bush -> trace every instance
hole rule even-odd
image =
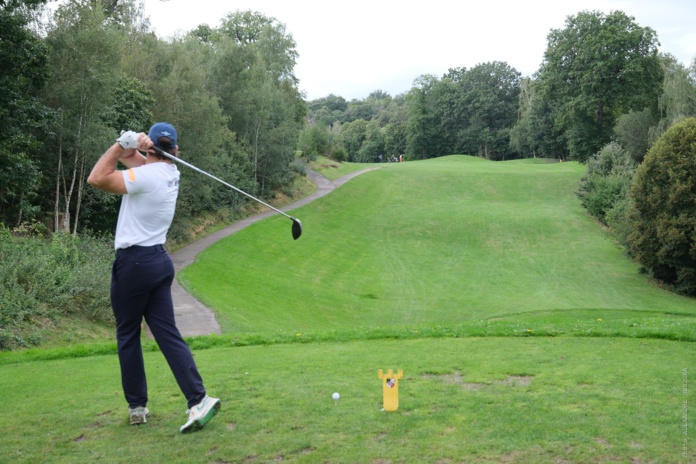
[[[627,197],[636,165],[629,154],[618,143],[612,142],[603,147],[599,152],[589,159],[585,175],[581,178],[578,194],[582,204],[590,214],[606,224],[606,214]]]
[[[614,209],[615,205],[625,198],[630,187],[630,179],[613,176],[609,176],[605,177],[597,175],[591,175],[583,178],[580,197],[582,206],[593,216],[600,220],[603,223],[607,224],[606,216],[608,212]]]
[[[632,201],[628,214],[630,231],[625,242],[629,253],[657,279],[673,285],[678,292],[689,295],[696,295],[696,118],[689,118],[669,128],[653,146],[636,172],[630,195]]]
[[[610,227],[611,233],[619,244],[625,244],[630,230],[630,225],[626,215],[630,209],[631,200],[628,194],[625,197],[615,202],[613,206],[605,212],[605,224]]]
[[[300,175],[304,177],[307,176],[307,163],[302,160],[303,159],[295,158],[291,164],[291,167],[293,171]],[[292,191],[291,186],[287,186],[287,188],[291,191]]]
[[[638,163],[642,162],[651,145],[651,130],[657,126],[657,119],[648,108],[639,112],[633,111],[619,117],[614,129],[615,134],[628,154]]]
[[[338,147],[334,149],[333,149],[330,158],[338,162],[345,162],[347,159],[347,155],[345,149],[342,147]]]
[[[59,233],[47,239],[35,234],[28,236],[15,236],[8,230],[0,225],[0,350],[38,343],[35,327],[43,320],[55,320],[60,316],[82,317],[94,321],[106,321],[112,318],[109,293],[110,283],[110,267],[113,260],[113,246],[110,240],[86,236],[78,238]]]

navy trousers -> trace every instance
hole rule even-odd
[[[198,371],[190,349],[181,336],[175,324],[171,287],[175,272],[170,256],[162,245],[147,247],[134,246],[118,250],[112,267],[111,300],[116,321],[117,341],[123,388],[126,400],[131,408],[146,405],[148,400],[147,385],[141,342],[141,325],[144,317],[177,382],[188,403],[189,408],[201,402],[206,393],[202,379]]]

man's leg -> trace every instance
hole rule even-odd
[[[186,398],[189,408],[199,403],[204,399],[206,392],[191,351],[183,339],[175,323],[173,304],[171,293],[171,286],[175,272],[170,257],[163,248],[158,259],[160,267],[158,275],[161,279],[152,291],[144,316],[155,339],[167,361],[182,392]]]
[[[137,257],[135,253],[119,253],[112,267],[111,297],[112,307],[116,321],[117,342],[121,373],[122,384],[126,400],[131,408],[144,407],[148,402],[146,376],[140,338],[141,334],[141,324],[144,312],[149,296],[142,287],[137,270]]]

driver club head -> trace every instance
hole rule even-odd
[[[301,236],[302,232],[302,225],[299,219],[293,218],[292,217],[293,222],[292,229],[292,235],[294,240],[296,240]]]

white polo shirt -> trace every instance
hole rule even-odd
[[[128,193],[123,195],[115,235],[115,249],[126,248],[134,245],[145,246],[164,244],[168,230],[173,219],[179,187],[180,173],[175,165],[164,162],[156,162],[122,171],[125,184]]]

